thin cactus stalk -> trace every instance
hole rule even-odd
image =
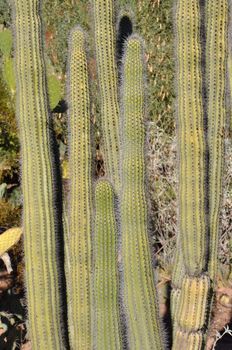
[[[69,248],[71,271],[69,272],[70,284],[70,289],[68,292],[71,303],[69,318],[69,324],[71,339],[71,345],[73,349],[80,349],[87,350],[92,348],[91,319],[91,294],[90,290],[91,274],[91,211],[92,207],[91,200],[91,158],[90,135],[90,108],[88,78],[84,33],[80,28],[76,28],[71,32],[69,47],[70,52],[69,65],[69,93],[69,134],[70,132],[69,149],[70,182],[69,211],[68,221],[69,223]]]
[[[55,162],[52,145],[51,128],[51,122],[48,110],[44,59],[42,49],[41,21],[39,12],[40,0],[14,0],[13,2],[16,80],[17,84],[17,115],[20,134],[22,167],[22,186],[24,206],[23,213],[23,222],[26,280],[28,307],[28,316],[33,350],[40,349],[58,350],[64,348],[62,310],[59,275],[60,271],[57,243],[60,239],[61,235],[57,218],[55,186],[57,185],[54,166]]]
[[[145,170],[144,147],[145,136],[144,119],[144,87],[142,47],[141,40],[133,35],[128,41],[126,45],[123,68],[122,105],[123,113],[122,124],[122,157],[121,162],[122,166],[121,173],[122,178],[121,203],[121,226],[123,277],[123,293],[128,329],[128,339],[130,348],[135,350],[138,349],[148,350],[164,348],[162,328],[160,323],[157,300],[157,293],[154,282],[154,274],[152,270],[151,260],[148,237],[148,221],[147,202],[145,192]]]
[[[213,282],[215,280],[217,269],[217,261],[219,234],[219,222],[222,186],[222,173],[224,161],[224,150],[225,112],[225,95],[226,75],[227,53],[227,37],[228,15],[228,0],[212,1],[208,0],[206,3],[207,28],[206,29],[206,70],[207,92],[207,106],[208,128],[207,133],[209,153],[209,226],[210,233],[209,256],[209,274]]]
[[[120,184],[119,177],[119,107],[117,85],[117,77],[116,60],[115,47],[116,43],[114,25],[114,0],[92,0],[94,13],[94,24],[95,42],[97,65],[100,98],[101,104],[101,119],[103,136],[105,164],[107,176],[114,185],[116,192],[118,193]]]
[[[94,280],[93,284],[94,302],[94,318],[95,348],[99,350],[122,350],[122,344],[120,330],[119,303],[119,286],[117,266],[117,233],[114,209],[114,194],[113,189],[107,180],[102,180],[97,183],[95,193],[95,207],[94,252]]]

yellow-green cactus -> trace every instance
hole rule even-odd
[[[56,180],[56,166],[52,144],[54,141],[51,134],[51,121],[48,111],[44,58],[42,51],[42,43],[41,23],[39,11],[40,0],[12,0],[14,24],[15,66],[15,71],[17,87],[17,105],[16,109],[19,127],[21,146],[22,172],[23,210],[23,224],[26,278],[27,298],[27,304],[30,333],[33,349],[40,349],[59,350],[65,347],[64,331],[62,311],[62,305],[61,288],[62,282],[59,278],[61,271],[59,252],[57,244],[61,237],[59,214],[57,207],[57,196],[55,190],[58,184]]]
[[[207,231],[206,214],[205,210],[206,206],[206,166],[205,162],[206,152],[204,133],[202,90],[201,51],[200,34],[201,17],[199,1],[191,0],[178,0],[176,14],[177,42],[177,57],[178,61],[177,84],[178,105],[177,103],[178,125],[179,161],[179,187],[180,239],[181,251],[186,272],[191,275],[199,275],[206,267],[206,257]]]
[[[99,350],[120,350],[123,348],[121,339],[119,309],[119,286],[117,264],[117,228],[114,210],[114,193],[110,183],[106,180],[102,180],[97,183],[95,193],[95,214],[94,237],[94,279],[93,283],[94,303],[94,321],[95,347]]]
[[[207,0],[206,5],[206,71],[207,93],[207,134],[209,153],[209,204],[209,232],[210,236],[209,253],[209,273],[212,280],[214,280],[217,272],[217,261],[219,232],[219,222],[222,187],[222,173],[224,162],[224,153],[225,109],[225,94],[226,76],[227,52],[227,38],[228,16],[228,0],[213,1]]]
[[[5,232],[0,235],[0,257],[8,250],[14,245],[18,242],[22,234],[22,229],[20,228],[12,228],[5,231]]]
[[[147,201],[145,191],[145,170],[144,147],[145,136],[144,117],[145,105],[143,68],[142,45],[140,39],[133,35],[128,41],[126,45],[123,68],[122,104],[123,114],[121,124],[122,131],[121,180],[122,185],[120,203],[121,201],[121,229],[122,251],[123,279],[123,293],[125,310],[128,328],[128,339],[130,348],[135,350],[138,349],[148,350],[164,348],[160,321],[158,312],[157,293],[154,282],[154,277],[151,262],[148,237],[148,222]]]
[[[114,11],[114,1],[110,0],[92,0],[94,12],[94,23],[95,43],[97,64],[99,87],[101,106],[101,119],[103,134],[104,149],[105,163],[107,175],[114,185],[117,192],[119,191],[120,182],[119,179],[119,150],[120,146],[119,141],[119,111],[117,79],[115,44]]]
[[[71,33],[69,47],[70,52],[68,73],[69,77],[68,87],[69,107],[69,131],[70,135],[69,144],[70,193],[69,198],[68,223],[69,225],[69,249],[71,270],[68,277],[70,286],[69,294],[71,304],[69,318],[69,324],[71,336],[71,345],[73,349],[80,349],[87,350],[92,348],[91,323],[91,301],[90,284],[91,262],[91,159],[90,134],[90,108],[87,63],[85,48],[85,40],[83,31],[79,28],[75,28]]]

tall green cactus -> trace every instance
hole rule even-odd
[[[172,304],[177,300],[177,305],[174,309],[174,349],[178,349],[185,341],[185,347],[189,349],[202,349],[205,341],[205,331],[209,306],[211,302],[212,284],[216,275],[219,215],[221,192],[221,183],[223,159],[223,132],[225,116],[225,72],[226,50],[226,32],[228,12],[227,0],[223,0],[219,2],[206,1],[204,7],[206,20],[203,29],[206,35],[206,44],[205,76],[201,59],[202,43],[200,39],[200,33],[202,22],[202,14],[200,10],[200,1],[191,1],[179,0],[176,15],[177,19],[178,81],[178,126],[180,169],[180,194],[179,198],[180,206],[180,242],[182,249],[185,275],[178,279],[175,271],[174,275],[175,280],[182,286],[177,299],[175,290],[173,291]],[[203,83],[206,88],[206,109],[203,111]],[[207,122],[207,131],[203,120],[206,112]],[[206,159],[206,149],[209,150],[209,163]],[[209,219],[207,215],[207,204],[209,208]],[[209,185],[205,186],[208,180]]]
[[[96,349],[101,350],[119,350],[123,348],[122,345],[120,328],[119,305],[119,286],[117,266],[117,233],[115,215],[114,201],[115,201],[113,189],[107,180],[102,180],[97,183],[95,193],[95,219],[94,242],[94,280],[93,284],[94,302],[94,328]]]
[[[69,316],[69,323],[71,338],[71,345],[73,349],[91,349],[92,345],[91,326],[91,294],[90,290],[91,256],[91,211],[92,207],[91,200],[91,158],[90,135],[90,108],[88,78],[84,33],[80,28],[76,28],[71,32],[69,50],[70,50],[68,92],[69,100],[69,129],[70,133],[69,148],[70,184],[68,226],[69,224],[69,249],[71,270],[69,276],[70,289],[68,291],[69,301],[71,305]]]
[[[217,269],[217,259],[219,235],[219,221],[222,186],[222,173],[224,161],[224,141],[225,119],[225,93],[226,77],[225,77],[227,58],[227,39],[228,13],[228,0],[222,0],[215,2],[208,0],[206,4],[207,27],[206,38],[206,70],[207,92],[207,107],[208,129],[207,133],[209,152],[209,227],[210,233],[209,256],[209,274],[212,281],[215,280]]]
[[[121,122],[122,132],[121,181],[122,185],[121,194],[121,222],[123,275],[124,283],[123,292],[128,329],[129,344],[131,349],[142,349],[147,350],[164,348],[162,336],[161,326],[158,314],[157,294],[154,282],[148,238],[148,222],[147,201],[145,193],[145,170],[144,147],[145,138],[144,117],[144,87],[142,47],[141,41],[137,37],[133,36],[127,42],[125,51],[123,71],[122,102],[123,117]]]
[[[23,203],[24,201],[23,218],[24,244],[26,269],[26,280],[28,304],[28,314],[30,329],[30,335],[33,345],[33,349],[45,349],[56,350],[64,348],[63,334],[62,305],[58,264],[59,259],[57,247],[57,242],[61,239],[58,222],[59,214],[56,208],[56,202],[55,187],[57,183],[55,175],[55,161],[52,147],[51,122],[48,110],[44,59],[42,51],[41,21],[39,11],[40,0],[13,0],[15,55],[15,61],[17,88],[17,113],[21,144]]]
[[[117,192],[119,191],[120,184],[119,165],[119,151],[120,147],[119,134],[119,109],[117,81],[117,71],[116,66],[115,43],[114,15],[114,1],[110,0],[93,0],[94,18],[94,24],[95,42],[97,65],[101,104],[101,119],[103,134],[104,149],[105,163],[107,175],[114,185]]]

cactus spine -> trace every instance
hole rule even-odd
[[[142,349],[147,350],[164,348],[163,341],[161,335],[161,327],[158,315],[157,294],[154,283],[148,239],[147,206],[147,202],[145,194],[145,171],[144,148],[145,135],[144,120],[144,88],[143,69],[142,46],[141,41],[136,37],[132,36],[127,42],[124,60],[123,72],[122,101],[123,108],[122,129],[122,146],[123,152],[121,161],[122,167],[121,173],[122,177],[121,204],[121,221],[123,272],[124,278],[123,295],[125,299],[125,310],[127,319],[129,343],[131,349]]]
[[[117,234],[114,210],[114,196],[113,189],[107,180],[102,180],[97,183],[95,193],[95,209],[94,252],[94,281],[93,290],[94,294],[95,336],[96,349],[103,350],[118,350],[122,349],[121,337],[119,325],[120,323],[119,315],[118,292],[119,288],[117,265]]]
[[[54,160],[50,130],[51,122],[48,112],[44,59],[42,52],[41,40],[41,24],[39,12],[39,0],[13,0],[15,48],[15,61],[17,88],[17,114],[20,133],[22,166],[22,185],[24,205],[23,216],[24,246],[25,254],[28,307],[28,314],[30,329],[30,336],[34,349],[43,349],[58,350],[64,348],[64,341],[62,340],[63,324],[61,315],[62,307],[60,291],[57,242],[60,234],[57,220],[56,201],[54,189],[56,182],[54,167]]]
[[[70,272],[70,289],[67,293],[71,293],[70,299],[71,303],[69,324],[69,328],[74,327],[72,332],[70,328],[71,336],[71,344],[73,349],[91,349],[92,345],[91,326],[91,297],[90,288],[91,256],[91,171],[90,123],[90,109],[87,63],[85,51],[85,41],[83,32],[79,27],[72,31],[70,39],[69,80],[69,130],[70,134],[69,151],[70,177],[69,224],[69,247],[71,271]]]
[[[105,163],[107,175],[113,184],[117,193],[119,190],[120,183],[119,178],[119,107],[117,89],[117,76],[115,54],[115,35],[113,23],[114,23],[114,5],[112,0],[93,0],[95,42],[98,76],[100,93],[101,105],[101,115],[103,135]]]
[[[222,184],[222,173],[224,158],[224,140],[225,118],[225,75],[227,59],[227,36],[228,14],[228,0],[222,0],[215,2],[208,0],[206,4],[207,27],[206,38],[206,70],[207,92],[207,105],[208,127],[207,135],[208,139],[209,155],[209,219],[210,235],[209,258],[209,274],[212,281],[214,281],[216,276],[217,268],[218,237],[219,225],[219,219],[221,198]]]

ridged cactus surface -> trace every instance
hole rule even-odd
[[[69,249],[71,270],[69,274],[69,279],[70,289],[68,292],[71,302],[69,324],[71,336],[71,345],[73,349],[81,349],[86,350],[91,349],[92,345],[91,324],[91,295],[90,291],[91,247],[91,161],[90,132],[90,108],[88,80],[84,33],[80,28],[75,28],[71,33],[69,47],[70,52],[69,63],[69,80],[68,84],[69,108],[69,131],[70,135],[69,144],[70,188],[69,199],[68,219],[69,227]]]
[[[117,266],[117,229],[114,209],[114,193],[110,183],[106,180],[102,180],[97,183],[95,193],[95,208],[94,241],[94,281],[93,285],[94,301],[94,327],[95,341],[94,339],[95,348],[99,350],[118,350],[122,349],[121,335],[120,332],[119,301],[119,286]]]
[[[17,227],[6,230],[4,233],[3,232],[0,236],[0,257],[15,244],[18,242],[22,234],[22,229]]]
[[[177,44],[177,58],[178,62],[177,83],[178,105],[177,109],[178,119],[179,166],[179,185],[180,241],[182,254],[186,272],[191,275],[196,275],[200,274],[202,270],[206,268],[206,239],[207,233],[205,207],[206,209],[206,189],[205,146],[204,135],[202,89],[201,55],[200,32],[200,4],[198,0],[178,0],[176,12]]]
[[[113,184],[118,193],[120,184],[119,177],[119,109],[117,79],[115,44],[114,13],[114,0],[92,0],[94,15],[95,48],[96,52],[97,66],[101,107],[101,119],[103,135],[105,164],[107,175]]]
[[[123,107],[122,127],[122,160],[121,179],[122,183],[121,196],[121,218],[122,252],[123,276],[123,293],[128,329],[128,339],[130,348],[135,350],[138,349],[148,350],[164,348],[160,320],[158,315],[157,292],[155,288],[148,238],[148,223],[147,202],[145,192],[145,170],[144,147],[145,138],[144,117],[144,100],[143,53],[141,42],[139,38],[132,36],[126,44],[123,69],[122,103]]]
[[[59,276],[57,243],[60,239],[57,216],[55,192],[56,180],[55,176],[51,134],[51,121],[48,112],[44,59],[42,52],[41,22],[39,12],[40,0],[13,0],[15,55],[15,60],[17,91],[17,115],[20,132],[22,168],[23,214],[24,247],[25,255],[27,297],[27,303],[30,334],[33,350],[40,349],[58,350],[64,348],[63,337],[62,307]]]
[[[222,187],[222,173],[224,161],[224,142],[225,120],[225,93],[226,79],[225,75],[227,60],[227,37],[228,15],[228,0],[212,1],[208,0],[206,3],[206,16],[207,20],[206,35],[206,71],[207,93],[207,108],[208,128],[207,133],[209,153],[209,225],[210,235],[209,258],[209,273],[212,280],[214,280],[217,272],[217,263],[219,232],[219,222]]]

